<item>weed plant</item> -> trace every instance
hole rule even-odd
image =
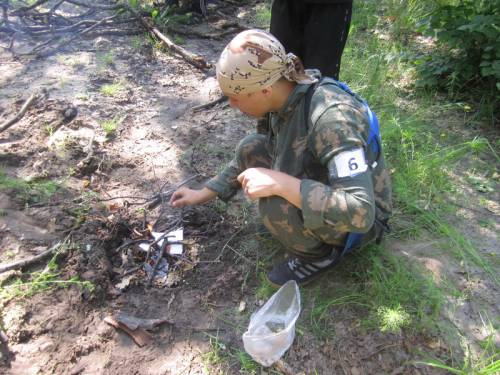
[[[100,89],[101,94],[105,96],[112,97],[118,96],[124,90],[124,86],[120,83],[118,82],[116,83],[108,84],[104,84]]]
[[[24,274],[7,285],[0,284],[0,301],[6,302],[11,299],[16,298],[30,297],[36,294],[58,287],[65,288],[74,285],[91,291],[95,288],[92,283],[88,281],[81,281],[76,275],[68,279],[62,279],[57,262],[58,255],[69,249],[67,243],[63,243],[51,258],[44,270],[28,274]]]
[[[116,130],[118,125],[118,121],[115,119],[110,120],[102,121],[101,126],[106,135],[109,136],[114,134]]]
[[[101,52],[96,54],[97,64],[97,69],[102,70],[114,65],[116,57],[114,51],[111,50],[105,53]]]
[[[124,120],[126,116],[117,116],[110,120],[106,120],[101,123],[101,127],[105,133],[107,137],[111,137],[115,134],[118,127],[123,121]]]

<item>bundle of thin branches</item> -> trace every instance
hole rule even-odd
[[[0,31],[8,34],[12,37],[8,49],[16,55],[25,55],[48,56],[69,46],[79,38],[92,36],[114,34],[137,34],[141,32],[140,26],[135,17],[131,18],[121,4],[99,4],[87,2],[83,0],[38,0],[31,5],[15,7],[7,0],[3,0],[0,4],[2,16]],[[16,54],[13,50],[15,38],[28,36],[36,45],[30,51]]]
[[[91,3],[87,0],[37,0],[34,4],[15,7],[7,0],[0,0],[1,17],[0,24],[0,32],[10,35],[11,41],[6,48],[15,55],[31,55],[37,57],[45,57],[74,45],[76,41],[85,37],[94,37],[102,35],[128,35],[141,33],[143,29],[159,40],[169,49],[199,69],[206,69],[210,67],[204,58],[189,51],[177,45],[158,30],[139,10],[129,6],[126,2],[105,4]],[[19,53],[14,52],[14,43],[17,39],[26,36],[36,45],[27,52]],[[18,0],[17,4],[26,4],[22,0]]]

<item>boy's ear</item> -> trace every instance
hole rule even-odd
[[[262,88],[262,93],[266,96],[270,96],[272,93],[272,88],[271,86],[263,89]]]

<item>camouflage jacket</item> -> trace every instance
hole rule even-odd
[[[375,168],[370,167],[376,156],[367,144],[370,127],[365,107],[358,100],[334,85],[323,85],[317,88],[312,96],[309,111],[309,121],[306,120],[305,95],[310,86],[298,84],[281,110],[270,115],[270,130],[268,134],[268,146],[271,157],[271,168],[301,179],[301,198],[304,227],[317,233],[333,231],[338,233],[355,232],[366,233],[373,225],[374,219],[385,220],[390,216],[392,210],[390,177],[386,169],[382,149]],[[364,172],[345,177],[333,177],[329,169],[332,165],[331,161],[340,153],[362,147],[369,168]],[[215,178],[208,182],[206,186],[217,192],[220,198],[226,200],[236,193],[235,178],[240,172],[232,160],[233,168],[227,168]],[[228,176],[234,172],[235,176]]]

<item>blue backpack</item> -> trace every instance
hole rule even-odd
[[[381,142],[378,119],[376,115],[370,108],[367,101],[352,91],[347,84],[324,76],[318,83],[312,85],[306,94],[305,109],[305,117],[307,122],[309,123],[309,111],[312,97],[317,88],[323,85],[328,84],[337,86],[345,92],[350,95],[363,104],[367,111],[370,128],[369,134],[367,142],[367,146],[371,148],[373,152],[376,156],[374,161],[371,165],[371,169],[376,167],[380,155],[381,147]],[[360,247],[364,233],[350,232],[347,236],[345,244],[341,254],[343,256],[354,249]],[[387,223],[382,223],[385,228],[387,228]],[[379,236],[376,243],[379,243],[381,239]]]

